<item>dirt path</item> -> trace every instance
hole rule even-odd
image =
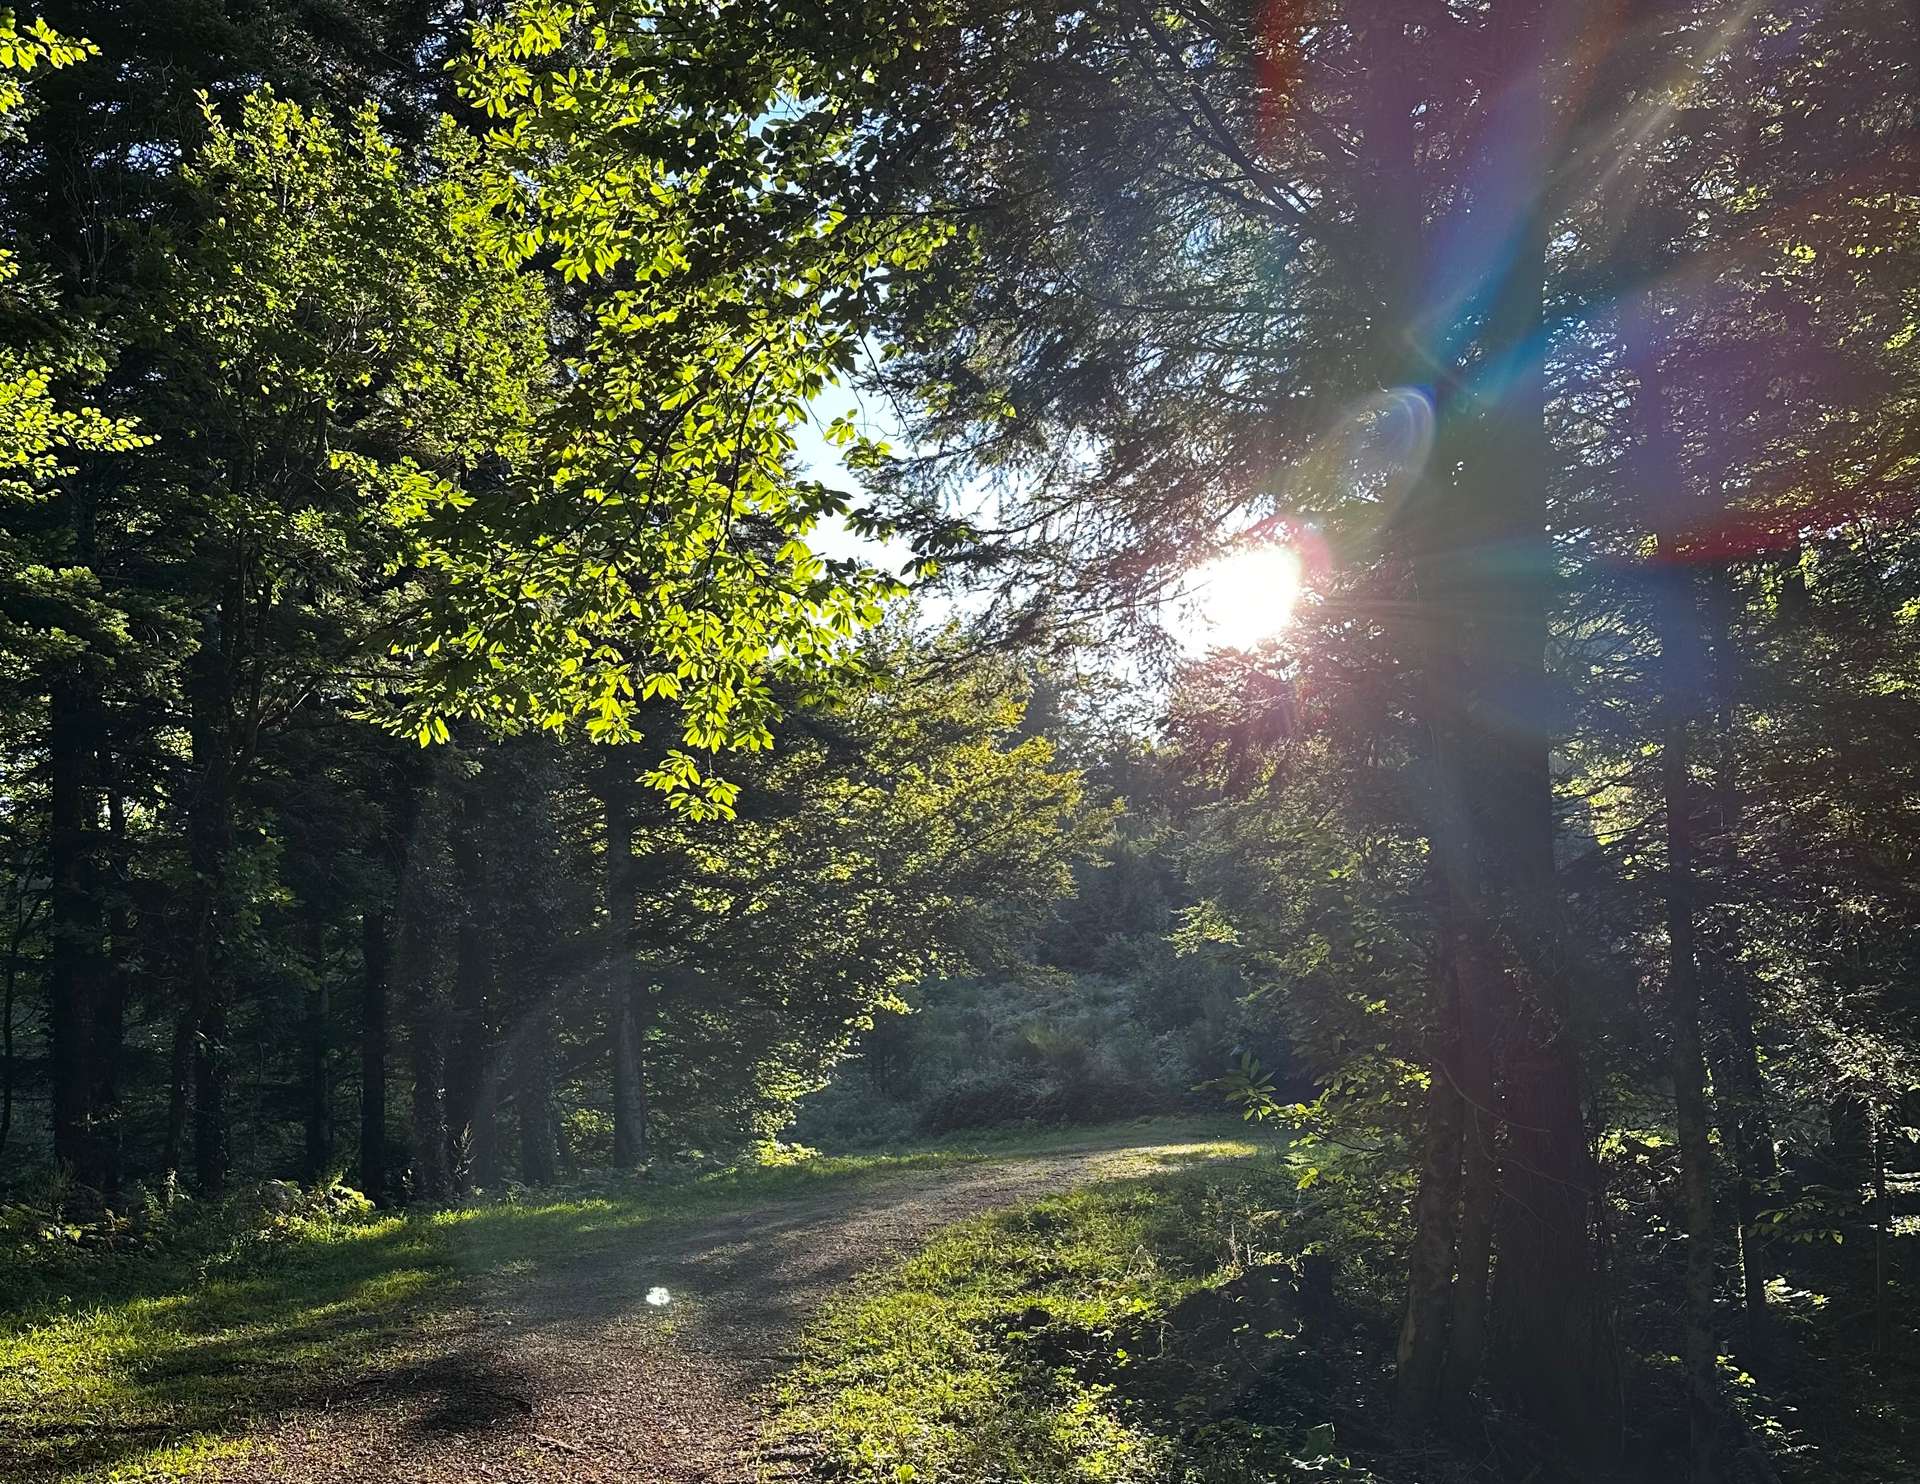
[[[763,1400],[802,1326],[823,1299],[862,1271],[914,1247],[938,1228],[991,1208],[1029,1201],[1090,1178],[1137,1168],[1160,1150],[1107,1146],[894,1175],[824,1195],[814,1193],[638,1242],[626,1253],[549,1271],[436,1325],[408,1360],[267,1431],[256,1450],[222,1475],[237,1484],[381,1481],[385,1484],[451,1484],[455,1481],[630,1481],[634,1484],[740,1484],[794,1473],[792,1462],[756,1455]],[[671,1303],[650,1307],[645,1297],[656,1286],[669,1290]]]

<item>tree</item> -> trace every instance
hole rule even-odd
[[[740,815],[725,826],[635,798],[627,862],[617,856],[618,831],[608,837],[608,880],[622,867],[645,882],[645,890],[608,893],[634,915],[629,934],[616,917],[610,947],[619,994],[607,1005],[609,1035],[633,1034],[632,1065],[646,1069],[646,1129],[655,1142],[700,1148],[779,1131],[800,1094],[816,1089],[878,1012],[899,1006],[899,993],[924,978],[993,961],[1072,886],[1071,864],[1090,853],[1110,815],[1087,804],[1078,772],[1057,765],[1048,740],[1023,734],[1019,679],[1003,664],[968,663],[955,635],[921,638],[897,622],[862,642],[868,685],[835,705],[796,707],[785,744],[745,771]],[[638,1147],[616,1145],[616,1162],[641,1156]]]
[[[187,174],[197,218],[184,243],[156,242],[171,287],[143,345],[165,390],[151,421],[160,438],[159,476],[183,494],[173,569],[161,578],[195,610],[198,641],[187,677],[192,764],[186,803],[193,931],[188,1008],[195,1047],[196,1168],[205,1189],[224,1180],[223,1089],[228,987],[221,959],[235,792],[256,759],[259,740],[349,665],[364,664],[410,601],[386,574],[400,564],[411,508],[390,503],[390,465],[468,484],[524,456],[544,359],[544,305],[536,283],[459,231],[467,201],[486,190],[476,144],[442,125],[413,173],[368,108],[348,133],[264,92],[246,98],[232,129],[208,108],[208,139]]]
[[[56,375],[98,375],[98,363],[81,335],[64,325],[51,336],[38,327],[26,345],[0,352],[0,509],[9,518],[0,532],[0,562],[8,574],[0,591],[0,653],[10,674],[42,676],[60,673],[125,639],[125,620],[86,570],[92,540],[82,517],[66,524],[46,518],[63,503],[62,486],[79,472],[74,455],[128,453],[147,441],[131,420],[58,403],[53,387]],[[54,1159],[89,1185],[105,1185],[111,1177],[95,1126],[97,1083],[93,1017],[107,993],[93,854],[87,844],[88,759],[79,747],[54,747],[49,770],[49,844],[51,856],[51,961],[48,981]],[[41,19],[21,27],[10,9],[0,15],[0,123],[16,143],[28,91],[13,75],[69,67],[98,53],[92,42],[64,37]],[[58,323],[59,301],[45,283],[23,281],[21,262],[12,249],[0,249],[0,284],[15,292],[12,316]],[[85,730],[84,704],[70,681],[51,683],[54,728]]]
[[[630,740],[637,706],[656,697],[678,703],[682,739],[649,776],[695,813],[727,813],[736,789],[695,762],[693,752],[766,748],[776,685],[817,685],[847,660],[852,632],[877,620],[894,581],[857,563],[818,558],[805,539],[823,516],[846,513],[845,499],[791,472],[792,427],[831,380],[846,373],[890,274],[914,268],[945,233],[921,221],[863,222],[841,200],[856,189],[857,110],[846,99],[868,40],[849,53],[807,28],[763,30],[744,14],[708,22],[701,7],[624,3],[582,9],[538,0],[476,30],[462,91],[499,123],[489,138],[502,172],[471,218],[505,254],[544,265],[572,293],[562,394],[544,429],[532,488],[464,504],[416,558],[446,571],[429,616],[402,644],[438,692],[419,720],[423,739],[446,731],[443,715],[469,715],[495,728],[584,726],[595,739]],[[422,475],[408,486],[445,507],[447,489]]]
[[[1015,633],[1147,620],[1209,553],[1280,534],[1320,560],[1323,613],[1276,664],[1372,624],[1394,637],[1360,664],[1402,667],[1390,714],[1409,729],[1401,814],[1432,860],[1429,1088],[1420,1160],[1427,1172],[1402,1350],[1402,1403],[1412,1420],[1461,1415],[1483,1367],[1497,1390],[1596,1462],[1614,1446],[1599,1397],[1618,1395],[1594,1236],[1610,1172],[1593,1139],[1623,1076],[1654,1077],[1677,1094],[1694,1262],[1692,1361],[1701,1474],[1724,1423],[1709,1310],[1714,1225],[1704,1059],[1723,1071],[1742,1170],[1741,1242],[1757,1256],[1754,1189],[1766,1176],[1747,968],[1702,889],[1694,756],[1701,686],[1741,672],[1720,583],[1662,575],[1733,558],[1736,591],[1779,549],[1828,548],[1837,527],[1906,506],[1912,466],[1880,348],[1905,346],[1891,258],[1867,244],[1911,239],[1882,187],[1906,105],[1867,103],[1862,78],[1909,75],[1875,47],[1891,20],[1872,7],[1723,14],[1692,5],[1655,7],[1614,33],[1553,7],[1089,7],[1008,14],[963,6],[937,46],[901,55],[875,130],[899,200],[943,210],[968,231],[889,302],[900,357],[870,379],[907,409],[915,452],[876,471],[875,484],[935,550],[960,508],[978,541],[961,566],[992,589]],[[1668,1052],[1656,1070],[1627,1050],[1641,1034],[1605,971],[1637,972],[1666,961]],[[1581,810],[1618,821],[1616,786],[1664,814],[1671,835],[1646,855],[1638,821],[1579,856]],[[1382,757],[1378,726],[1332,752],[1363,773]],[[1665,924],[1648,917],[1646,861],[1664,858]],[[1790,367],[1734,349],[1770,335],[1798,348]],[[1814,497],[1809,468],[1838,458],[1845,489]],[[1714,871],[1731,876],[1741,848],[1722,833]],[[1590,747],[1608,757],[1604,781],[1580,770]],[[1825,182],[1826,196],[1794,194],[1787,177]]]

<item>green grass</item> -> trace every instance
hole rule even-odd
[[[904,1153],[812,1158],[771,1167],[749,1166],[673,1181],[612,1183],[601,1189],[481,1203],[433,1212],[286,1223],[268,1230],[234,1229],[176,1251],[0,1259],[0,1480],[153,1480],[195,1477],[242,1448],[255,1419],[333,1395],[405,1358],[422,1321],[537,1265],[555,1265],[608,1253],[677,1223],[993,1156],[1169,1139],[1180,1125],[1158,1121],[1114,1128],[954,1139]]]
[[[1286,1159],[1237,1139],[1164,1152],[1150,1167],[952,1228],[910,1260],[833,1305],[807,1338],[802,1362],[784,1385],[772,1436],[779,1447],[814,1453],[826,1474],[879,1484],[942,1483],[1111,1484],[1366,1476],[1342,1458],[1312,1390],[1273,1384],[1273,1370],[1313,1346],[1279,1255],[1298,1195],[1298,1173]],[[1252,1399],[1222,1411],[1222,1398]]]

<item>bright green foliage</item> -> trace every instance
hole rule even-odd
[[[29,74],[37,66],[59,69],[98,55],[98,48],[88,39],[62,36],[43,19],[36,18],[22,25],[14,10],[0,10],[0,118],[12,114],[27,100],[24,80],[8,74]]]
[[[861,641],[856,652],[868,682],[834,709],[798,709],[783,747],[743,765],[746,793],[738,818],[721,828],[662,811],[642,829],[642,868],[657,885],[644,895],[640,942],[655,946],[641,966],[654,983],[655,1027],[648,1052],[662,1133],[671,1142],[703,1148],[785,1126],[797,1097],[818,1087],[855,1036],[923,978],[994,964],[1017,956],[1054,903],[1073,893],[1073,865],[1095,853],[1112,813],[1088,803],[1080,773],[1059,764],[1047,739],[1022,733],[1023,700],[1010,666],[964,660],[949,643],[931,643],[891,624]]]
[[[862,331],[890,275],[916,268],[943,241],[945,229],[911,218],[866,219],[852,214],[852,111],[842,107],[859,59],[829,56],[751,26],[748,13],[671,1],[591,7],[531,0],[478,31],[462,87],[492,117],[497,189],[474,213],[504,252],[546,267],[567,291],[562,391],[526,487],[468,510],[462,538],[435,556],[448,575],[431,622],[402,644],[423,661],[440,697],[435,715],[473,715],[498,728],[584,726],[594,738],[631,738],[638,705],[656,698],[679,703],[682,743],[650,777],[693,814],[729,813],[736,789],[703,771],[692,752],[768,747],[776,684],[819,681],[851,660],[850,636],[876,619],[897,582],[857,563],[818,557],[808,539],[823,518],[848,514],[844,498],[791,472],[792,430],[813,397],[852,370]]]
[[[1362,814],[1334,755],[1316,740],[1244,793],[1197,811],[1186,838],[1188,879],[1202,899],[1173,938],[1184,952],[1241,964],[1260,1012],[1282,1028],[1292,1058],[1319,1092],[1307,1106],[1256,1095],[1263,1080],[1257,1067],[1238,1069],[1220,1089],[1253,1116],[1281,1116],[1299,1131],[1303,1149],[1318,1135],[1402,1129],[1424,1083],[1408,1048],[1417,1045],[1426,1015],[1425,1001],[1413,991],[1425,967],[1420,892],[1426,869],[1424,843]]]
[[[195,243],[193,293],[181,318],[202,317],[212,365],[283,413],[359,414],[351,440],[321,448],[335,467],[394,479],[370,459],[385,450],[381,440],[411,442],[407,467],[463,478],[486,458],[514,462],[525,457],[532,411],[528,383],[544,352],[545,303],[537,283],[511,270],[470,227],[479,203],[496,185],[476,142],[447,122],[411,157],[383,132],[376,107],[366,104],[343,126],[267,92],[249,95],[233,128],[207,105],[208,139],[185,175],[212,217]],[[397,504],[385,514],[399,526],[424,516],[421,504]],[[328,339],[304,327],[326,325]]]
[[[183,174],[202,221],[175,257],[175,293],[153,333],[177,370],[171,460],[194,485],[199,564],[242,569],[257,601],[270,608],[296,598],[319,608],[332,652],[312,657],[323,666],[369,641],[375,621],[406,623],[420,596],[382,576],[414,567],[472,484],[525,461],[544,355],[546,306],[539,285],[461,229],[488,188],[476,143],[445,123],[415,159],[405,159],[368,104],[345,127],[264,91],[245,98],[232,126],[206,105],[207,140]],[[273,638],[306,643],[310,626]]]
[[[71,352],[37,336],[34,343],[0,348],[0,658],[19,668],[73,654],[79,631],[116,628],[119,620],[99,602],[92,574],[31,543],[14,521],[22,507],[41,505],[52,499],[59,482],[75,473],[70,457],[77,452],[127,452],[146,442],[131,420],[107,416],[93,407],[63,407],[53,391],[59,359],[72,359]],[[11,11],[0,12],[0,130],[15,131],[28,97],[24,76],[38,66],[60,69],[98,54],[89,41],[63,37],[38,18],[22,27]],[[12,247],[0,246],[0,290],[10,299],[9,312],[45,313],[50,307],[33,285],[21,285],[21,266]]]

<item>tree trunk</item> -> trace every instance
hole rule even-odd
[[[1753,1029],[1751,992],[1742,966],[1722,960],[1711,982],[1717,1027],[1712,1042],[1712,1064],[1724,1144],[1734,1164],[1735,1236],[1749,1343],[1765,1342],[1768,1281],[1779,1268],[1771,1246],[1771,1225],[1762,1219],[1768,1193],[1778,1176],[1778,1162]]]
[[[12,1130],[18,1069],[15,1051],[15,1020],[18,980],[23,942],[31,920],[27,907],[24,885],[17,876],[10,879],[12,894],[9,916],[9,932],[0,1002],[0,1154],[4,1154]]]
[[[460,1193],[491,1182],[497,1173],[496,1052],[491,1015],[493,969],[489,929],[492,910],[484,851],[485,805],[481,797],[484,780],[462,790],[452,831],[452,854],[461,905],[456,944],[452,1039],[447,1075],[447,1115],[452,1144],[454,1183]]]
[[[1504,1392],[1535,1425],[1559,1438],[1577,1470],[1591,1471],[1618,1447],[1618,1389],[1601,1299],[1592,1217],[1597,1194],[1582,1102],[1583,1060],[1569,994],[1570,965],[1557,886],[1551,751],[1560,722],[1546,663],[1548,619],[1558,584],[1557,562],[1546,524],[1550,467],[1544,376],[1546,252],[1554,221],[1553,182],[1546,151],[1554,130],[1545,76],[1552,54],[1545,7],[1536,0],[1516,0],[1489,32],[1492,103],[1480,156],[1498,169],[1482,179],[1470,208],[1509,233],[1509,256],[1491,290],[1479,340],[1485,381],[1474,423],[1461,476],[1461,540],[1473,542],[1466,620],[1473,663],[1468,690],[1469,787],[1475,849],[1489,894],[1487,983],[1500,985],[1503,1019],[1498,1070],[1503,1128],[1491,1328]]]
[[[412,1199],[428,1202],[444,1201],[450,1193],[447,1159],[447,1127],[445,1101],[445,1027],[426,948],[427,908],[420,899],[424,891],[423,873],[413,871],[411,867],[403,877],[398,898],[398,919],[393,966],[406,990],[409,1068],[411,1087]]]
[[[1663,713],[1662,776],[1668,852],[1666,890],[1669,955],[1667,990],[1671,1073],[1674,1088],[1686,1247],[1685,1363],[1689,1396],[1691,1478],[1701,1484],[1717,1477],[1718,1349],[1713,1330],[1715,1224],[1705,1066],[1702,1051],[1696,939],[1689,706],[1698,684],[1697,614],[1689,572],[1678,564],[1669,539],[1661,543],[1661,555],[1669,564],[1669,591],[1655,594],[1660,632]],[[1664,430],[1653,429],[1648,436],[1664,439]]]
[[[552,1018],[548,1000],[543,997],[526,1019],[515,1053],[515,1105],[520,1141],[520,1179],[533,1187],[551,1184],[556,1177],[557,1155],[554,1134],[552,1071]]]
[[[193,1106],[195,1174],[200,1193],[214,1197],[224,1190],[229,1164],[226,1089],[228,1073],[227,1016],[220,959],[226,872],[231,843],[230,656],[227,651],[228,616],[219,604],[210,604],[203,614],[199,646],[192,660],[190,737],[192,760],[187,827],[190,879],[188,1000],[193,1014]]]
[[[1891,1212],[1888,1188],[1886,1163],[1885,1112],[1876,1106],[1870,1113],[1873,1175],[1873,1321],[1873,1355],[1882,1361],[1891,1353],[1891,1329],[1889,1246]]]
[[[117,1194],[122,1178],[123,1132],[120,1126],[120,1099],[126,1011],[131,989],[131,964],[135,955],[131,903],[132,872],[124,796],[111,766],[105,767],[109,826],[107,855],[111,881],[107,904],[107,937],[109,952],[94,1023],[94,1074],[93,1108],[103,1166],[103,1189]]]
[[[1462,1033],[1458,1070],[1463,1108],[1462,1199],[1457,1241],[1449,1349],[1442,1411],[1457,1424],[1465,1424],[1472,1415],[1468,1402],[1484,1368],[1487,1346],[1495,1216],[1499,1191],[1498,1124],[1493,1068],[1495,990],[1479,923],[1469,923],[1456,945]]]
[[[50,911],[48,972],[52,1150],[56,1166],[69,1169],[83,1186],[102,1185],[93,1129],[94,1025],[104,975],[102,906],[96,836],[98,832],[97,764],[104,728],[97,690],[98,678],[84,669],[65,668],[50,677],[48,730]],[[97,538],[94,496],[84,479],[73,488],[68,513],[75,561],[83,566],[95,560]]]
[[[91,1096],[96,1083],[92,1041],[103,970],[101,905],[94,837],[98,803],[92,767],[98,750],[98,712],[82,681],[62,678],[51,687],[49,735],[51,907],[48,978],[53,1160],[86,1186],[98,1184],[99,1171],[93,1145]]]
[[[378,1205],[388,1203],[387,1150],[387,1104],[388,1000],[390,976],[390,913],[385,910],[363,910],[361,925],[363,980],[360,1034],[361,1091],[358,1177],[362,1191]]]
[[[191,1006],[182,1005],[175,1011],[170,1042],[169,1071],[169,1100],[163,1160],[167,1172],[177,1173],[185,1163],[187,1134],[192,1112],[192,1085],[196,1019]]]
[[[425,972],[421,972],[411,980],[409,1041],[411,1084],[411,1127],[413,1167],[412,1196],[419,1201],[436,1202],[445,1200],[451,1191],[448,1169],[448,1140],[444,1084],[445,1062],[442,1016]]]
[[[196,1181],[202,1196],[218,1196],[224,1192],[230,1161],[226,1099],[228,1071],[227,1062],[228,1013],[226,1004],[217,997],[200,1013],[194,1047],[194,1152]]]
[[[1429,831],[1433,841],[1431,876],[1436,962],[1429,989],[1431,1053],[1405,1310],[1396,1353],[1396,1404],[1402,1424],[1416,1434],[1426,1431],[1440,1411],[1448,1350],[1461,1195],[1463,1103],[1459,1081],[1461,1042],[1457,899],[1461,890],[1463,827],[1446,728],[1437,716],[1438,668],[1453,669],[1444,630],[1430,629],[1407,637],[1411,646],[1427,651],[1425,704],[1432,737],[1437,796]],[[1380,244],[1379,285],[1383,303],[1374,350],[1383,387],[1425,381],[1413,328],[1421,313],[1418,290],[1425,201],[1416,156],[1414,104],[1421,60],[1406,31],[1409,17],[1384,9],[1360,35],[1372,84],[1358,96],[1360,133],[1381,190],[1369,203],[1373,240]],[[1433,506],[1436,487],[1421,470],[1423,482],[1414,505]]]
[[[1456,1234],[1461,1181],[1462,1128],[1464,1105],[1456,1085],[1457,1031],[1445,1023],[1435,1034],[1446,1037],[1431,1060],[1430,1081],[1425,1107],[1422,1158],[1414,1207],[1414,1237],[1409,1262],[1408,1296],[1396,1354],[1397,1403],[1402,1422],[1423,1431],[1438,1414],[1446,1355],[1456,1249]],[[1445,984],[1443,1014],[1451,1019],[1456,1013],[1451,954],[1439,975]]]
[[[330,1068],[330,998],[325,957],[325,927],[317,918],[311,923],[310,970],[305,1031],[306,1075],[305,1155],[308,1180],[317,1184],[328,1175],[333,1156],[332,1095]]]
[[[384,894],[386,905],[362,912],[361,1094],[359,1153],[361,1189],[377,1204],[386,1205],[392,1196],[388,1166],[388,1062],[390,1031],[390,1004],[395,924],[406,909],[409,887],[408,873],[425,781],[416,768],[397,764],[392,769],[384,820],[377,842],[377,854],[386,867],[386,878],[376,889]]]
[[[607,830],[605,885],[608,926],[608,1020],[612,1054],[615,1166],[630,1169],[646,1160],[648,1143],[645,1044],[646,987],[641,972],[639,933],[640,873],[632,848],[637,814],[633,760],[626,749],[610,748],[602,773],[601,791]]]
[[[444,1024],[429,984],[416,982],[407,1031],[407,1057],[413,1078],[413,1198],[430,1202],[447,1198],[453,1189],[447,1175],[447,1091],[445,1087],[445,1055]]]
[[[1771,1190],[1779,1170],[1755,1030],[1750,974],[1740,959],[1738,943],[1702,938],[1702,956],[1714,969],[1702,980],[1713,1027],[1708,1045],[1725,1147],[1731,1155],[1738,1259],[1749,1346],[1763,1346],[1767,1337],[1767,1283],[1778,1267],[1770,1246],[1770,1226],[1761,1219],[1764,1194]],[[1725,902],[1736,900],[1739,847],[1740,798],[1735,766],[1735,732],[1730,677],[1731,637],[1721,602],[1715,637],[1722,701],[1718,722],[1718,753],[1714,791],[1721,894]]]

